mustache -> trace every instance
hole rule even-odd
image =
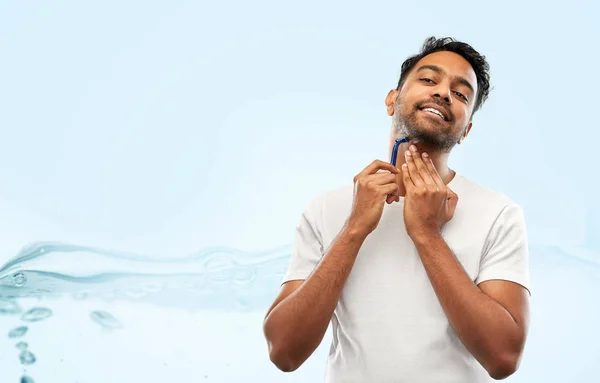
[[[418,102],[415,104],[415,108],[418,110],[422,109],[422,106],[426,104],[435,104],[442,108],[445,111],[449,121],[453,121],[454,120],[454,116],[450,109],[448,108],[446,104],[442,102],[437,99],[428,99],[430,100],[425,100]]]

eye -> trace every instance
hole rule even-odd
[[[433,83],[433,81],[431,79],[427,78],[421,78],[420,81],[427,83]]]
[[[468,98],[459,92],[455,92],[455,94],[458,94],[456,95],[462,98],[466,101],[468,101]]]

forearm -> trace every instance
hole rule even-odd
[[[264,328],[265,335],[272,349],[271,353],[285,360],[285,365],[292,365],[288,369],[293,370],[297,368],[311,355],[321,342],[326,331],[346,281],[354,264],[357,255],[365,239],[366,235],[346,226],[336,238],[308,278],[291,294],[276,305],[266,317]]]
[[[413,239],[428,276],[444,311],[451,325],[465,346],[483,366],[489,372],[503,369],[506,361],[512,359],[521,352],[523,337],[523,331],[510,314],[504,307],[480,290],[465,272],[462,266],[444,240],[441,235],[436,235]]]

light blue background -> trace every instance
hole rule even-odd
[[[490,59],[493,89],[488,102],[476,116],[470,137],[454,151],[450,166],[468,177],[514,198],[525,210],[532,246],[558,246],[570,255],[569,274],[536,274],[533,297],[544,332],[533,338],[531,348],[541,351],[551,338],[552,353],[529,353],[516,379],[564,382],[571,378],[593,382],[590,352],[600,352],[595,324],[600,316],[592,301],[565,308],[552,299],[558,294],[571,304],[600,286],[595,264],[600,263],[600,209],[595,156],[600,136],[598,120],[598,6],[589,2],[442,2],[394,1],[354,2],[241,2],[146,1],[58,2],[33,1],[2,3],[0,13],[0,264],[29,242],[40,240],[61,241],[165,258],[185,256],[200,249],[221,245],[253,253],[291,244],[301,210],[315,194],[351,182],[353,176],[375,158],[386,159],[390,121],[385,113],[384,98],[397,82],[403,60],[418,50],[426,36],[454,36],[470,43]],[[229,313],[216,321],[217,333],[228,334],[238,352],[215,353],[222,359],[210,363],[212,381],[234,381],[232,369],[250,354],[261,363],[245,367],[276,382],[285,378],[269,364],[259,322],[266,307],[252,313]],[[301,371],[284,377],[291,381],[320,381],[324,369],[326,342]],[[204,377],[194,358],[188,355],[188,364],[165,366],[165,377]],[[213,356],[221,341],[218,336],[188,346],[199,358]],[[77,351],[90,372],[67,376],[90,383],[102,359]],[[36,379],[46,381],[67,371],[40,359]],[[140,345],[134,353],[143,367],[148,348]],[[544,254],[532,259],[534,270],[544,270]],[[161,347],[168,350],[173,339],[159,333]],[[199,330],[192,326],[184,331],[190,343]],[[53,331],[70,322],[55,318]],[[549,360],[565,373],[547,371]],[[144,309],[121,308],[141,317]],[[0,363],[19,363],[12,354]],[[125,382],[125,373],[110,378]],[[17,382],[19,368],[10,379]],[[272,297],[279,285],[271,285]]]

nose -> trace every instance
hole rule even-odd
[[[432,96],[437,99],[448,104],[452,104],[452,94],[450,88],[442,84],[440,84],[435,88],[433,93]]]

